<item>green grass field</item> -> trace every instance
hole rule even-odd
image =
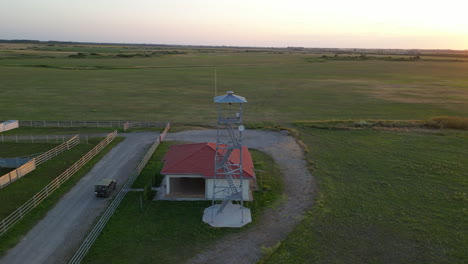
[[[256,218],[266,206],[271,206],[280,198],[282,190],[282,180],[278,169],[271,157],[259,151],[251,150],[256,167],[265,172],[258,172],[258,176],[263,178],[258,189],[268,185],[271,190],[254,192],[254,201],[246,204],[252,211],[254,223],[246,226],[241,229],[223,228],[213,228],[201,221],[204,209],[211,205],[211,201],[186,202],[158,201],[147,201],[143,199],[143,209],[140,208],[140,196],[143,196],[142,192],[130,192],[125,198],[117,211],[112,217],[82,263],[107,263],[111,257],[113,263],[182,263],[202,250],[219,238],[233,232],[239,232],[247,228],[254,228]],[[144,180],[136,180],[144,183],[148,182],[148,175],[154,176],[154,165],[160,160],[170,144],[166,142],[157,149],[150,162],[140,176]]]
[[[53,148],[59,144],[43,143],[36,143],[32,144],[26,143],[0,143],[0,157],[5,158],[9,158],[22,156],[45,152]]]
[[[310,128],[305,125],[299,129],[305,142],[309,147],[308,159],[312,162],[312,173],[317,178],[320,190],[314,206],[302,222],[264,263],[467,263],[468,231],[466,223],[468,199],[468,164],[466,160],[468,147],[468,132],[450,131],[401,132],[363,129],[365,130],[322,129]]]
[[[219,51],[203,52],[188,50],[185,54],[150,57],[119,58],[111,57],[103,59],[90,57],[75,59],[61,56],[25,57],[0,57],[0,74],[2,75],[0,105],[7,105],[0,114],[0,119],[33,119],[86,120],[107,119],[170,120],[174,122],[214,123],[215,109],[212,100],[214,93],[214,68],[217,68],[217,83],[218,95],[231,89],[247,98],[246,121],[268,121],[287,123],[296,120],[353,119],[427,119],[434,116],[445,115],[468,116],[468,63],[462,62],[412,61],[384,61],[378,60],[309,62],[310,53],[275,54],[263,52],[247,52]],[[22,49],[19,54],[28,52]]]

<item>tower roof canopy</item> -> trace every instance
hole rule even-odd
[[[236,95],[235,96],[233,91],[228,91],[226,95],[218,96],[215,97],[214,100],[215,103],[247,103],[247,101],[244,97]]]

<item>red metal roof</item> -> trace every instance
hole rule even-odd
[[[216,143],[197,143],[195,144],[188,144],[171,146],[164,158],[165,164],[160,174],[193,174],[202,175],[205,177],[214,177],[214,163],[216,148]],[[253,164],[251,155],[247,147],[242,147],[242,154],[243,158],[242,167],[244,172],[243,177],[248,178],[253,178],[255,177]],[[230,157],[229,161],[235,164],[239,163],[238,154],[239,150],[234,150]]]

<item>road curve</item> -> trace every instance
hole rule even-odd
[[[160,134],[148,131],[143,133],[134,133],[122,134],[126,139],[115,147],[100,160],[89,173],[82,178],[47,214],[44,218],[29,231],[25,237],[0,260],[1,264],[17,264],[32,263],[36,264],[65,263],[70,259],[81,243],[96,217],[105,209],[110,199],[101,199],[94,196],[94,184],[102,178],[115,178],[120,188],[136,167],[150,146]]]
[[[248,147],[258,149],[271,155],[280,168],[284,179],[284,200],[278,207],[266,209],[254,227],[239,233],[229,235],[212,245],[205,251],[196,256],[187,262],[194,264],[202,263],[243,264],[254,263],[261,259],[261,246],[270,247],[286,238],[287,234],[300,222],[306,210],[312,206],[316,191],[316,184],[314,179],[307,169],[302,150],[293,137],[287,135],[286,131],[278,132],[254,130],[246,130],[243,135],[243,144]],[[216,130],[194,130],[168,134],[165,140],[174,140],[190,142],[215,142]]]

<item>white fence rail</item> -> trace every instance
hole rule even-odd
[[[11,183],[24,176],[35,169],[36,167],[45,162],[60,154],[66,150],[68,150],[74,147],[79,144],[80,140],[78,135],[76,135],[69,140],[59,145],[48,151],[43,153],[36,157],[32,159],[26,163],[12,171],[0,177],[0,189]]]
[[[34,196],[8,216],[1,221],[0,222],[0,236],[4,234],[15,224],[25,217],[27,213],[28,213],[36,207],[45,199],[61,186],[65,182],[87,163],[111,142],[114,140],[117,135],[117,131],[108,134],[108,136],[80,159],[52,181],[40,191],[34,195]]]
[[[132,124],[137,123],[139,124],[139,127],[155,127],[164,128],[168,122],[158,121],[135,121],[113,120],[109,120],[77,121],[59,121],[37,120],[20,120],[18,124],[22,127],[88,127],[101,128],[99,127],[106,128],[124,128],[126,123]]]
[[[133,172],[125,184],[106,210],[99,220],[93,228],[69,262],[69,264],[79,264],[83,259],[99,235],[102,231],[109,220],[131,187],[133,183],[146,165],[149,160],[160,143],[164,138],[170,128],[170,123],[167,123],[164,131],[153,144],[148,151],[137,167]]]
[[[2,132],[17,128],[19,127],[19,123],[18,120],[10,120],[8,121],[7,121],[0,123],[0,132]]]
[[[36,166],[38,166],[43,163],[49,160],[65,151],[70,149],[74,147],[80,143],[80,137],[76,134],[74,137],[54,148],[48,151],[43,153],[35,158],[36,162]]]
[[[4,136],[3,134],[0,134],[0,142],[4,143],[5,142],[26,143],[62,143],[74,137],[75,136],[74,134],[68,135],[8,135]]]

